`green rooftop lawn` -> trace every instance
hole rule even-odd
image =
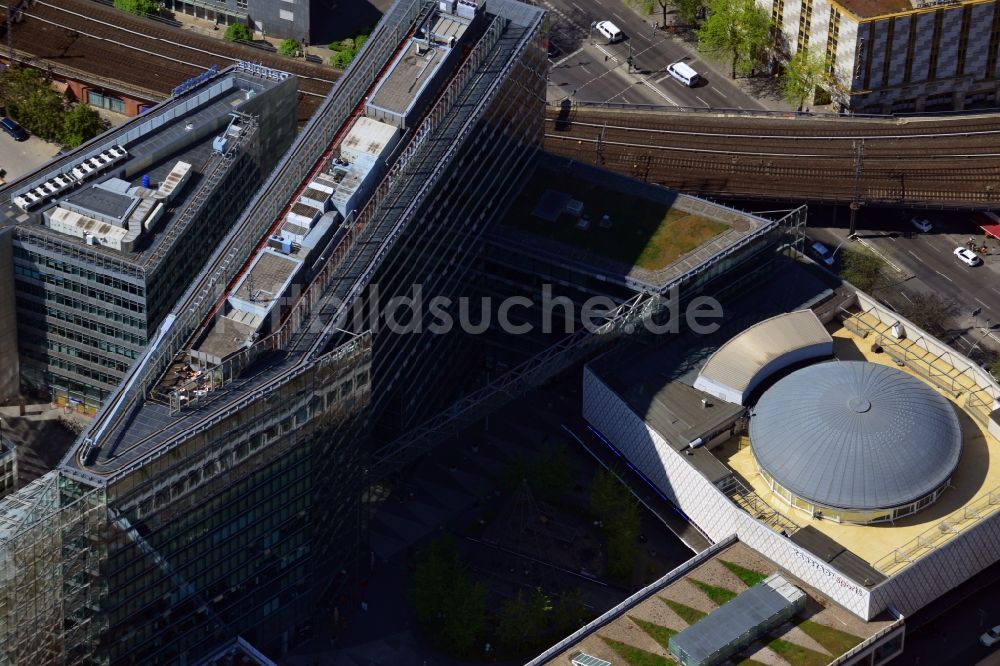
[[[676,613],[679,617],[690,625],[692,625],[699,621],[707,615],[707,613],[664,597],[658,597]]]
[[[831,660],[831,657],[803,647],[783,639],[773,639],[768,643],[768,647],[774,652],[788,662],[793,666],[827,666]]]
[[[735,598],[737,593],[727,588],[715,586],[689,577],[689,581],[704,593],[716,605],[721,606]]]
[[[744,582],[747,587],[752,587],[767,578],[767,575],[761,573],[741,566],[737,564],[723,560],[719,560],[723,565]]]
[[[669,639],[678,632],[669,628],[628,615],[628,617],[636,624],[667,650],[669,650]]]
[[[835,656],[842,655],[862,642],[862,638],[849,633],[808,620],[805,620],[796,625],[814,640]]]
[[[671,208],[665,204],[593,186],[587,183],[565,179],[545,171],[538,171],[526,186],[508,214],[507,223],[517,228],[572,245],[626,264],[649,270],[659,270],[728,229],[725,223]],[[584,203],[584,212],[590,218],[590,228],[585,231],[575,228],[576,219],[565,215],[553,223],[534,217],[531,213],[548,189],[564,193]],[[611,229],[600,228],[601,217],[606,214],[610,216],[612,223]]]
[[[677,663],[663,656],[658,655],[627,644],[610,639],[604,636],[599,637],[631,666],[672,666]]]

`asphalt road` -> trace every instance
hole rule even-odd
[[[965,330],[958,350],[965,352],[974,344],[997,348],[1000,341],[1000,241],[984,238],[983,233],[971,219],[971,213],[933,211],[929,212],[868,209],[859,212],[856,224],[858,235],[912,277],[905,282],[909,289],[937,294],[953,304],[956,324]],[[835,212],[828,207],[810,210],[808,235],[836,250],[848,234],[848,212],[845,206]],[[985,243],[988,249],[981,266],[970,267],[960,262],[953,254],[955,247],[964,246],[971,236],[979,244]],[[909,221],[914,216],[928,218],[934,227],[929,233],[918,233]]]
[[[549,99],[555,102],[567,96],[582,101],[764,110],[764,105],[746,93],[717,69],[697,56],[694,45],[663,31],[654,32],[651,24],[617,0],[541,0],[540,4],[551,12],[551,40],[556,48],[550,80]],[[684,60],[705,79],[692,89],[674,80],[666,73],[667,64]],[[591,28],[593,22],[610,19],[626,36],[625,40],[612,44]],[[635,66],[630,69],[625,61],[631,50]]]

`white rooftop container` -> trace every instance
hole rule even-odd
[[[380,157],[387,157],[398,141],[400,129],[394,126],[363,116],[358,118],[353,126],[343,140],[340,148],[342,157],[352,163],[363,161],[371,161]]]

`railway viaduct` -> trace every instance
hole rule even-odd
[[[545,128],[546,151],[697,195],[871,205],[984,209],[1000,205],[1000,114],[897,118],[821,116],[769,113],[720,113],[660,110],[637,111],[585,106],[548,109]]]
[[[786,114],[673,111],[668,107],[645,110],[572,106],[548,109],[545,128],[546,151],[698,195],[872,205],[983,209],[1000,205],[1000,114],[900,118],[813,116]],[[335,82],[337,71],[193,33],[152,20],[125,14],[93,0],[23,0],[20,19],[11,32],[15,59],[47,70],[57,76],[152,101],[164,100],[176,85],[214,65],[222,69],[238,59],[253,60],[294,73],[299,77],[301,123],[308,119]]]

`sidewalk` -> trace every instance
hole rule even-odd
[[[689,56],[698,58],[709,70],[713,76],[724,78],[758,101],[767,111],[793,112],[797,109],[782,98],[779,78],[771,76],[756,76],[748,78],[740,77],[734,79],[729,76],[729,64],[713,60],[697,49],[697,38],[692,29],[668,23],[660,28],[660,34],[685,50]],[[623,2],[624,8],[639,16],[651,26],[655,23],[659,24],[662,20],[662,14],[658,9],[651,14],[646,15],[638,11],[633,7]],[[808,109],[817,112],[832,112],[831,106],[818,106]],[[668,19],[675,19],[673,12],[669,12]]]
[[[199,18],[175,11],[172,18],[182,25],[181,29],[197,33],[209,37],[224,39],[225,26],[216,24],[212,21]],[[324,43],[323,45],[308,45],[304,50],[306,54],[317,57],[324,65],[329,66],[332,53]],[[277,49],[283,39],[262,35],[258,32],[254,32],[254,42],[266,42]]]

